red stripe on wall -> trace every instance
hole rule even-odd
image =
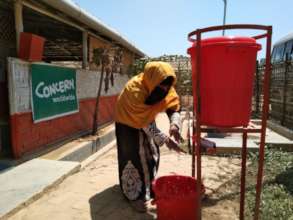
[[[20,113],[12,115],[10,119],[11,125],[11,133],[13,154],[15,158],[19,158],[26,153],[32,152],[46,145],[58,142],[81,132],[88,131],[92,129],[95,104],[95,99],[87,99],[79,102],[79,112],[74,114],[38,123],[34,124],[32,117],[32,112],[26,113]],[[100,125],[113,121],[114,113],[114,108],[116,101],[117,95],[113,96],[100,97],[99,110],[99,116],[98,121]]]

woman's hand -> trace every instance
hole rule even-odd
[[[184,153],[186,152],[182,150],[179,146],[177,142],[176,142],[170,138],[168,138],[166,142],[167,147],[171,150],[173,150],[177,152],[178,153]]]

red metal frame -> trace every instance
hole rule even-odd
[[[201,150],[200,141],[201,133],[209,131],[209,128],[203,128],[200,120],[201,111],[200,113],[200,90],[201,56],[201,34],[207,32],[231,29],[253,29],[266,31],[266,33],[252,37],[256,40],[266,38],[266,58],[264,82],[263,93],[264,94],[263,98],[262,119],[260,128],[249,127],[227,128],[217,128],[220,132],[241,133],[243,134],[242,139],[242,156],[241,179],[240,208],[240,212],[239,216],[241,220],[244,219],[245,195],[246,160],[247,156],[247,133],[259,133],[261,134],[259,150],[258,173],[257,177],[256,192],[254,216],[254,220],[258,220],[259,218],[260,197],[261,193],[263,172],[264,156],[265,139],[269,105],[269,87],[271,71],[271,66],[270,62],[271,58],[271,48],[272,26],[268,26],[245,24],[237,25],[215,26],[196,30],[188,34],[188,40],[192,42],[196,41],[196,63],[197,63],[196,67],[195,86],[197,97],[197,104],[194,110],[196,113],[196,125],[193,119],[193,131],[192,146],[193,150],[192,157],[192,176],[195,177],[195,157],[196,155],[197,179],[198,183],[201,183]],[[197,194],[197,214],[198,212],[197,219],[201,219],[201,184],[197,184],[196,190]],[[196,39],[191,37],[196,36]]]

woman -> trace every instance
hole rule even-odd
[[[124,89],[118,98],[115,111],[116,129],[116,134],[118,150],[119,174],[120,187],[124,195],[131,203],[137,211],[146,212],[146,201],[150,199],[153,195],[151,187],[151,183],[157,172],[159,164],[160,154],[159,147],[165,143],[170,150],[181,151],[176,142],[162,132],[156,127],[155,118],[161,111],[166,111],[170,120],[170,136],[174,136],[175,140],[178,141],[180,137],[179,130],[180,125],[179,104],[179,99],[174,87],[176,80],[176,76],[173,69],[168,63],[162,62],[148,62],[144,68],[144,72],[132,78],[126,85]]]

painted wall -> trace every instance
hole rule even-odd
[[[8,74],[9,90],[10,114],[12,145],[14,157],[19,158],[24,155],[32,152],[40,148],[80,134],[91,130],[93,122],[93,118],[96,96],[101,73],[91,70],[77,70],[77,95],[79,102],[79,112],[71,115],[39,123],[34,123],[32,118],[31,105],[30,74],[30,63],[13,58],[9,58],[8,60],[9,76]],[[114,87],[110,87],[109,91],[105,93],[103,88],[99,109],[99,125],[112,121],[116,99],[118,95],[128,80],[126,75],[115,74],[115,83]]]

